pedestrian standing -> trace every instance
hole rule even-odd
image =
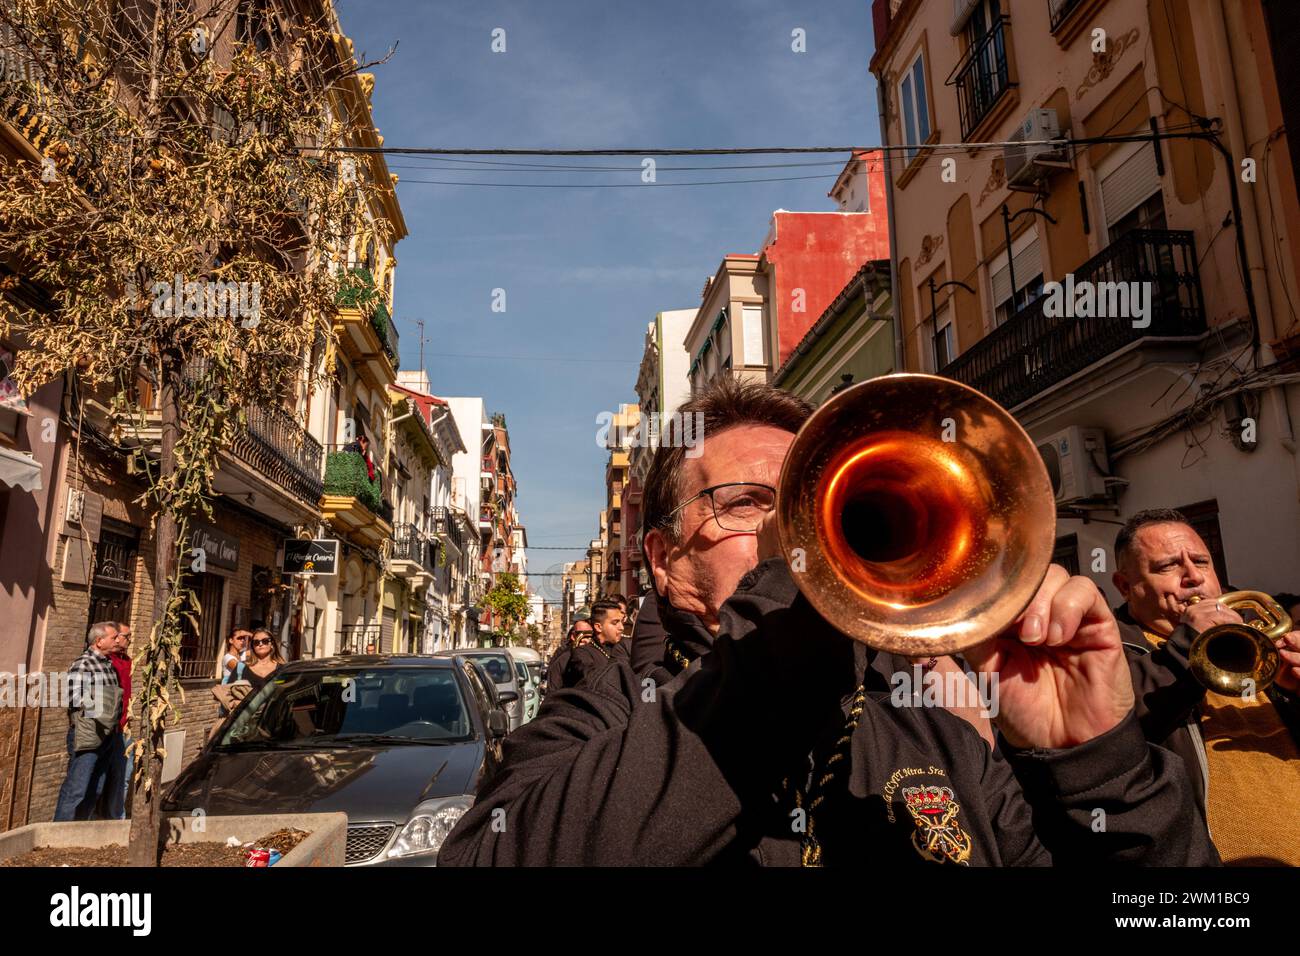
[[[252,686],[250,693],[254,694],[261,690],[285,662],[270,632],[264,629],[260,629],[253,632],[251,644],[251,652],[245,668],[244,677]]]
[[[242,628],[235,628],[227,639],[225,648],[219,664],[219,670],[222,684],[231,683],[242,679],[243,670],[248,654],[248,642],[251,632]]]
[[[96,777],[106,769],[112,744],[111,738],[119,729],[121,690],[111,656],[117,642],[118,630],[113,622],[99,622],[90,627],[85,652],[70,665],[67,684],[69,725],[67,733],[68,767],[58,798],[54,818],[56,822],[90,819],[97,799]]]
[[[105,819],[125,819],[127,802],[133,759],[127,745],[131,684],[132,662],[130,656],[131,626],[124,622],[117,622],[118,636],[110,658],[118,679],[122,694],[120,723],[115,733],[110,736],[110,745],[106,772],[101,776],[103,795],[103,815]]]
[[[590,622],[583,617],[574,621],[567,636],[567,643],[553,655],[547,669],[546,688],[548,693],[562,689],[565,685],[565,672],[575,649],[585,643],[589,643],[594,631]]]

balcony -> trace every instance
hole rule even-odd
[[[941,374],[970,385],[1010,410],[1125,347],[1142,339],[1198,336],[1207,329],[1192,232],[1185,231],[1133,230],[1073,271],[1075,283],[1150,283],[1150,326],[1136,329],[1130,316],[1049,317],[1044,313],[1045,297],[1031,303],[942,369]]]
[[[399,362],[398,336],[390,314],[369,270],[363,267],[352,268],[341,279],[336,301],[339,307],[334,328],[343,350],[372,387],[380,388],[394,383]]]
[[[328,454],[320,506],[323,518],[354,538],[357,542],[374,548],[392,533],[392,505],[382,499],[378,472],[374,482],[369,479],[365,461],[362,456],[353,452],[340,451]]]
[[[973,45],[945,83],[956,87],[963,140],[969,139],[1010,87],[1006,27],[1009,19],[1005,15],[994,22],[985,36]]]
[[[230,450],[235,457],[296,496],[300,500],[315,506],[324,490],[321,472],[323,450],[320,444],[302,428],[294,416],[278,406],[249,408],[245,412],[245,428],[237,433]]]
[[[49,141],[51,129],[44,111],[51,101],[44,68],[31,56],[14,31],[6,25],[0,25],[0,118],[9,122],[35,149],[42,149]]]
[[[396,576],[408,579],[411,587],[418,589],[430,583],[434,578],[436,571],[436,562],[435,557],[436,545],[428,541],[419,527],[411,524],[402,524],[395,527],[393,550],[391,561],[391,570]]]
[[[377,624],[343,626],[339,629],[337,637],[337,655],[347,655],[382,653],[381,640],[381,627]]]

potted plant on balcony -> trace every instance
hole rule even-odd
[[[134,674],[139,733],[131,743],[135,764],[129,856],[135,865],[157,864],[164,733],[176,718],[182,633],[203,614],[185,578],[200,557],[190,545],[191,520],[210,515],[219,450],[229,446],[241,408],[279,403],[290,393],[316,338],[331,336],[339,279],[327,266],[354,235],[365,242],[390,230],[386,221],[362,213],[380,207],[368,178],[338,174],[352,159],[339,150],[374,130],[328,120],[331,91],[357,81],[359,66],[338,39],[334,17],[294,23],[294,48],[217,43],[207,30],[232,29],[240,0],[210,0],[198,22],[187,4],[125,6],[120,17],[86,17],[84,0],[0,4],[1,36],[35,59],[39,93],[22,106],[35,120],[42,162],[0,161],[0,245],[26,284],[41,291],[48,305],[0,296],[0,335],[22,341],[13,375],[25,391],[66,376],[86,387],[127,395],[142,365],[157,384],[160,431],[140,457],[144,487],[139,499],[154,521],[153,612],[149,638],[136,642]],[[80,42],[68,44],[68,24],[77,24]]]

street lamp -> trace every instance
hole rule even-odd
[[[948,286],[957,286],[963,288],[974,296],[975,290],[967,284],[959,280],[949,280],[939,284],[935,283],[932,275],[928,281],[931,303],[932,349],[934,353],[937,374],[942,369],[938,368],[937,337],[937,291]],[[949,361],[952,362],[952,356],[948,356]]]
[[[1028,206],[1014,214],[1010,213],[1008,203],[1003,203],[1001,208],[1008,261],[1008,271],[1011,289],[1010,310],[1014,314],[1016,307],[1017,290],[1014,269],[1014,258],[1012,248],[1011,223],[1016,219],[1025,214],[1035,214],[1040,215],[1054,225],[1058,224],[1056,219],[1045,211],[1033,206]]]

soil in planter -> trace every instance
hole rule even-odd
[[[0,867],[127,867],[127,848],[119,844],[94,848],[76,847],[39,847],[18,856],[0,861]],[[161,865],[165,867],[225,867],[245,865],[246,854],[242,846],[231,847],[221,842],[200,842],[170,845],[164,849]],[[304,840],[310,833],[294,829],[280,829],[253,842],[256,846],[279,851],[283,856]]]

